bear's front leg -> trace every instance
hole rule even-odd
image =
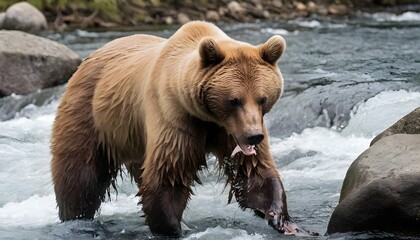
[[[315,235],[300,227],[291,219],[288,212],[285,191],[278,172],[275,166],[268,148],[269,145],[266,139],[258,147],[257,154],[248,156],[239,153],[232,157],[225,165],[225,170],[232,187],[229,196],[229,202],[234,194],[241,208],[251,208],[259,216],[267,220],[268,224],[280,232],[288,234],[301,235]]]
[[[205,165],[204,140],[197,140],[194,135],[190,134],[186,136],[181,135],[189,133],[188,131],[177,135],[168,130],[163,130],[160,139],[147,139],[152,143],[147,146],[145,160],[142,167],[143,171],[141,178],[141,185],[139,194],[142,197],[141,202],[146,217],[146,221],[151,231],[155,235],[161,235],[173,237],[179,237],[181,234],[181,227],[180,223],[183,212],[192,193],[190,185],[195,181],[199,182],[197,172]]]
[[[235,166],[235,170],[228,174],[231,185],[229,200],[229,202],[234,195],[242,209],[249,208],[254,210],[257,215],[264,218],[276,229],[283,231],[283,227],[290,219],[287,208],[286,197],[282,183],[279,177],[275,172],[259,163],[257,163],[255,167],[249,164],[244,163],[244,161],[255,162],[257,161],[251,158],[255,156],[239,156],[245,160],[237,159],[243,163]]]
[[[143,185],[142,190],[142,198],[141,202],[143,206],[143,210],[146,216],[146,221],[151,231],[155,235],[161,235],[173,237],[181,237],[181,227],[180,223],[182,216],[190,195],[191,190],[183,186],[167,184],[167,183],[161,185],[155,189],[148,189],[147,186]]]
[[[258,165],[254,170],[240,169],[236,175],[232,183],[231,195],[234,194],[241,208],[252,208],[258,217],[259,216],[267,220],[268,224],[280,232],[288,234],[296,234],[307,232],[292,221],[289,215],[287,207],[286,196],[283,185],[278,175],[270,169]],[[246,175],[248,171],[250,171],[250,176]]]

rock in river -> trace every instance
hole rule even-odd
[[[385,131],[374,141],[370,148],[361,154],[352,164],[348,170],[341,190],[340,201],[332,215],[329,223],[327,233],[363,231],[382,231],[407,235],[420,236],[420,137],[419,132],[411,132],[407,135],[405,126],[410,125],[411,120],[419,121],[419,107]]]
[[[46,18],[41,11],[40,11],[32,5],[26,2],[18,2],[9,7],[6,11],[3,22],[2,27],[6,29],[13,30],[18,30],[30,32],[36,32],[42,30],[47,29],[47,22]]]
[[[15,93],[21,95],[25,95],[36,91],[40,89],[46,88],[66,83],[77,68],[81,61],[80,57],[67,47],[59,43],[40,37],[30,34],[18,31],[14,31],[0,30],[0,96],[6,96]]]
[[[420,134],[420,107],[419,107],[398,121],[393,125],[377,136],[372,140],[371,144],[372,146],[375,142],[384,137],[399,133],[400,134]]]

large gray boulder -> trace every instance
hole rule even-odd
[[[30,34],[18,31],[14,31],[0,30],[0,96],[6,96],[15,93],[21,95],[25,95],[36,91],[40,89],[46,88],[66,83],[77,68],[81,61],[80,57],[67,47],[59,43],[40,37]]]
[[[328,226],[327,233],[363,231],[383,231],[392,233],[416,236],[420,236],[420,134],[393,134],[379,139],[353,162],[346,175],[341,192],[340,201],[332,215]]]
[[[45,15],[32,5],[26,2],[20,2],[12,5],[7,9],[4,18],[2,25],[2,28],[10,30],[19,30],[29,32],[36,32],[42,30],[47,29],[47,21]]]
[[[383,132],[376,136],[372,141],[370,145],[372,145],[381,138],[395,134],[420,134],[420,107],[408,114],[394,124]]]

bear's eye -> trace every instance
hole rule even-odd
[[[232,107],[242,107],[243,105],[242,101],[238,98],[232,98],[234,99],[230,100],[230,103]]]
[[[260,105],[264,105],[267,101],[267,98],[265,97],[261,97],[263,98],[260,98],[258,102]]]

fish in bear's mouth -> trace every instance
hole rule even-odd
[[[238,143],[238,142],[235,138],[235,140],[237,144],[233,151],[231,155],[231,158],[235,156],[237,154],[235,153],[241,152],[245,155],[254,155],[258,154],[256,152],[255,145],[243,144]]]

